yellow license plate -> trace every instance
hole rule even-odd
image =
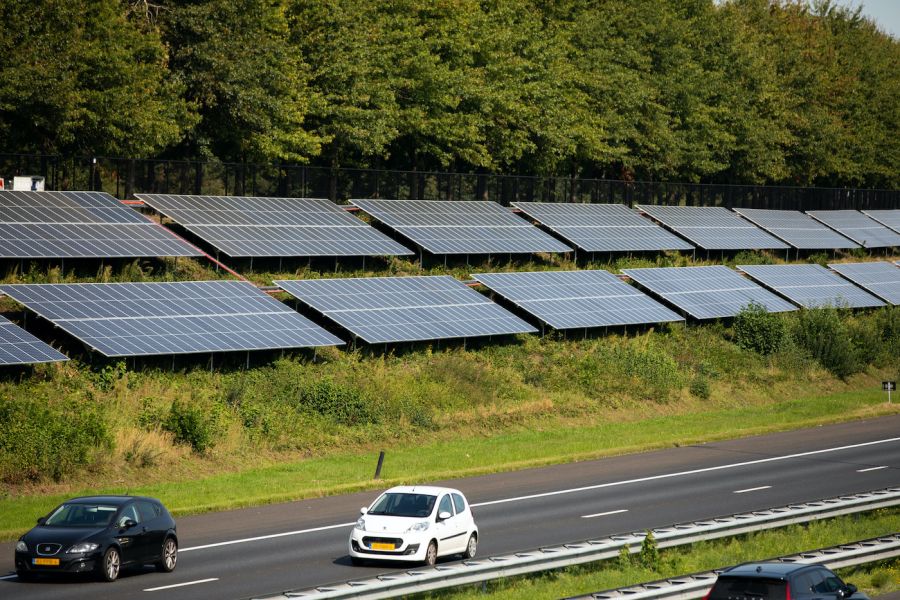
[[[52,566],[58,566],[61,561],[57,558],[33,558],[33,565]]]
[[[396,545],[389,543],[385,543],[373,542],[370,547],[374,550],[394,550]]]

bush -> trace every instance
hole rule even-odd
[[[707,400],[711,395],[711,390],[709,381],[703,374],[697,374],[692,380],[690,386],[690,391],[692,395],[700,399]]]
[[[201,407],[175,399],[171,405],[169,412],[162,424],[163,429],[172,433],[177,442],[189,444],[196,453],[203,453],[213,445],[216,433],[216,425],[214,417],[207,416]]]
[[[762,304],[752,302],[742,309],[734,319],[733,329],[735,342],[742,348],[756,352],[763,355],[769,355],[777,352],[783,347],[787,333],[785,322],[780,314],[770,313]]]
[[[653,535],[652,531],[647,531],[646,535],[642,543],[639,555],[639,562],[646,568],[655,571],[659,571],[661,563],[658,545]]]
[[[57,481],[81,468],[90,466],[97,460],[98,453],[113,448],[113,440],[104,417],[95,406],[84,403],[67,401],[63,407],[54,406],[45,398],[32,398],[25,400],[0,399],[0,480],[11,484],[32,481],[36,482],[49,478]]]
[[[826,369],[838,377],[844,378],[860,370],[861,366],[857,352],[851,340],[848,329],[843,322],[837,309],[830,307],[821,307],[801,311],[796,320],[793,330],[793,338],[798,347],[806,351]]]
[[[299,402],[303,408],[328,418],[337,424],[346,425],[355,425],[373,423],[378,422],[377,413],[373,408],[372,404],[363,392],[356,388],[336,383],[330,380],[321,380],[303,388],[300,393]]]

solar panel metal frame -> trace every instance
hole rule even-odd
[[[4,317],[0,315],[0,365],[6,366],[28,364],[35,364],[66,361],[70,359],[55,349]]]
[[[900,209],[886,209],[884,210],[865,210],[861,212],[872,219],[896,232],[900,233]]]
[[[535,328],[491,300],[450,276],[436,276],[384,277],[310,280],[277,280],[273,282],[311,308],[339,325],[358,338],[370,344],[427,341],[525,333],[536,333]]]
[[[807,211],[807,214],[866,248],[887,247],[900,247],[900,233],[896,232],[861,212],[854,210],[828,210],[826,211]]]
[[[59,258],[130,258],[176,256],[203,256],[202,252],[170,231],[104,192],[52,191],[8,191],[0,191],[0,258],[15,259]]]
[[[378,200],[350,199],[351,203],[430,253],[434,255],[560,253],[569,253],[573,249],[497,203],[489,201]]]
[[[246,281],[203,281],[150,283],[15,284],[0,285],[1,291],[81,341],[90,348],[110,357],[140,356],[282,349],[342,345],[341,340]]]
[[[751,302],[761,304],[770,312],[785,312],[797,310],[796,306],[722,264],[713,266],[622,269],[624,273],[641,286],[697,320],[734,317]]]
[[[694,246],[632,209],[620,204],[513,202],[512,206],[519,209],[529,217],[537,221],[571,244],[586,252],[623,252],[640,251],[695,250]]]
[[[805,308],[812,308],[829,306],[836,307],[862,308],[884,306],[884,302],[860,287],[817,264],[785,264],[783,265],[738,265],[737,268],[759,283]]]
[[[723,207],[670,206],[666,205],[638,205],[638,209],[644,212],[693,244],[705,250],[789,249],[789,245],[735,213]]]
[[[548,271],[505,273],[475,273],[471,276],[494,292],[554,329],[558,330],[659,323],[681,321],[685,319],[604,269],[578,271]]]
[[[327,199],[307,198],[181,195],[161,194],[137,194],[136,196],[155,210],[176,222],[226,255],[234,257],[283,257],[382,256],[413,255],[412,251]]]
[[[844,249],[859,248],[860,245],[801,211],[734,208],[734,212],[797,249]]]
[[[873,261],[875,262],[852,263],[836,263],[827,265],[844,278],[867,290],[884,301],[894,305],[900,305],[900,262],[894,263],[883,261]]]

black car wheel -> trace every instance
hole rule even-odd
[[[104,554],[101,565],[101,576],[105,581],[110,582],[115,581],[118,577],[121,565],[121,558],[118,549],[114,547],[110,547]]]
[[[175,569],[177,561],[177,555],[178,549],[176,540],[171,537],[167,537],[162,547],[160,559],[155,565],[157,570],[163,572],[171,572]]]

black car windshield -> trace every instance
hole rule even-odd
[[[436,502],[437,497],[432,495],[409,493],[386,493],[371,507],[367,514],[378,515],[408,517],[426,517],[430,515]]]
[[[44,522],[44,526],[75,527],[91,527],[95,528],[109,526],[118,510],[118,506],[84,503],[66,503],[57,508]]]

